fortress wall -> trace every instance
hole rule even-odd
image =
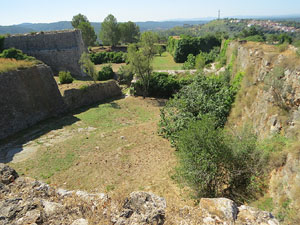
[[[65,106],[57,85],[53,77],[53,74],[49,66],[42,64],[27,69],[8,72],[0,74],[0,139],[7,137],[23,129],[30,127],[38,122],[63,112],[65,110]]]
[[[107,81],[109,82],[93,84],[81,90],[79,89],[70,89],[65,91],[63,95],[63,98],[65,103],[70,111],[81,107],[86,106],[115,97],[121,96],[122,94],[121,89],[117,83],[116,81]]]
[[[15,35],[5,38],[4,44],[4,48],[9,48],[14,47],[21,50],[28,55],[33,56],[42,61],[46,64],[50,66],[54,73],[57,74],[60,70],[70,71],[72,75],[77,76],[84,76],[84,74],[81,70],[78,62],[82,53],[87,50],[82,39],[81,30],[65,30],[67,31],[42,32],[35,34]]]

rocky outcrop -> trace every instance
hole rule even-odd
[[[164,224],[165,220],[165,215],[166,203],[165,199],[157,196],[152,193],[142,192],[133,192],[128,199],[126,199],[121,212],[114,216],[112,220],[113,224],[118,225],[126,225],[153,224],[160,225]]]
[[[229,123],[233,126],[239,126],[250,122],[259,137],[263,138],[275,133],[283,132],[291,136],[299,129],[300,107],[300,88],[299,84],[300,66],[300,59],[296,57],[295,51],[291,48],[283,52],[279,52],[278,48],[266,44],[247,42],[249,43],[241,43],[233,41],[229,45],[227,51],[227,62],[233,62],[233,72],[236,73],[240,71],[245,73],[242,85],[242,89],[238,95],[235,105],[229,118]],[[270,75],[272,82],[268,82]]]
[[[15,170],[3,164],[0,164],[0,225],[15,224],[69,224],[76,225],[99,224],[132,225],[148,224],[155,225],[161,225],[165,223],[178,224],[241,224],[261,224],[278,225],[277,220],[273,218],[271,214],[267,212],[260,211],[251,207],[245,206],[238,207],[234,202],[228,199],[222,198],[208,199],[202,198],[198,207],[186,207],[178,213],[171,213],[167,214],[167,205],[165,199],[152,193],[144,192],[132,192],[120,207],[118,204],[119,200],[114,200],[105,194],[101,193],[92,194],[82,191],[69,191],[61,189],[56,189],[44,183],[29,178],[19,177]]]
[[[68,110],[74,110],[74,109],[93,104],[104,100],[122,95],[121,89],[118,84],[114,80],[103,83],[97,83],[87,86],[85,86],[80,89],[71,89],[64,91],[63,96],[64,101],[67,106]]]
[[[4,44],[4,48],[9,48],[14,47],[21,50],[28,55],[33,56],[50,66],[55,74],[57,74],[61,71],[70,71],[72,75],[77,76],[86,76],[81,70],[78,62],[83,52],[88,51],[84,45],[82,37],[80,30],[66,30],[64,31],[42,32],[38,33],[21,35],[13,35],[5,38]]]
[[[7,72],[0,75],[0,128],[0,139],[4,138],[26,128],[30,127],[40,121],[59,114],[64,111],[64,103],[55,81],[50,67],[44,64],[40,64],[27,69]]]

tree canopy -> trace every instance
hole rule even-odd
[[[127,44],[128,43],[133,43],[138,42],[140,35],[140,30],[139,26],[134,23],[130,21],[127,22],[119,24],[120,34],[121,32],[121,40],[122,42]]]
[[[72,23],[72,26],[77,29],[80,29],[82,33],[82,37],[84,42],[86,46],[91,46],[95,44],[97,37],[93,27],[91,25],[86,16],[82,15],[83,14],[79,14],[75,16],[74,16],[71,23]]]
[[[117,20],[112,14],[109,14],[104,20],[101,26],[101,28],[99,36],[105,46],[106,45],[116,46],[120,40],[120,31]]]
[[[152,67],[152,62],[153,58],[156,53],[156,49],[155,43],[157,43],[158,39],[157,35],[151,32],[144,32],[141,37],[141,41],[137,44],[133,44],[129,45],[127,58],[132,71],[135,74],[141,79],[143,88],[143,95],[145,98],[148,94],[150,80],[153,68]]]

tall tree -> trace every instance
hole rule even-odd
[[[74,28],[78,28],[79,24],[82,22],[89,22],[86,16],[83,15],[79,13],[78,15],[73,16],[72,21],[71,23]]]
[[[72,23],[72,26],[77,29],[80,29],[82,33],[82,37],[84,42],[86,46],[92,46],[95,44],[97,37],[93,27],[91,25],[89,21],[86,16],[82,15],[83,14],[79,14],[75,16],[74,16],[71,23]]]
[[[144,97],[148,96],[148,92],[149,88],[151,75],[153,70],[152,66],[152,62],[154,57],[156,53],[156,48],[155,44],[158,40],[157,35],[151,32],[146,32],[142,34],[141,41],[137,44],[133,44],[129,45],[127,58],[132,71],[135,74],[141,79],[143,87],[143,97]]]
[[[140,30],[139,26],[134,23],[130,21],[127,22],[119,24],[120,34],[121,32],[121,40],[122,42],[127,44],[128,43],[133,43],[138,42],[140,35]]]
[[[80,29],[82,33],[83,40],[86,46],[91,46],[95,45],[95,43],[97,39],[96,33],[95,33],[94,29],[89,22],[81,22],[78,27],[78,29]]]
[[[109,14],[104,20],[102,24],[101,23],[101,28],[99,36],[105,46],[106,45],[116,46],[120,40],[120,32],[117,20],[113,15]]]

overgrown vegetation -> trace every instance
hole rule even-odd
[[[68,71],[60,71],[58,75],[59,77],[59,82],[62,84],[69,84],[73,82],[74,80],[74,78],[72,77],[70,72]]]
[[[237,90],[230,83],[230,74],[228,70],[226,72],[218,76],[213,75],[211,76],[204,76],[203,74],[199,73],[191,84],[183,88],[175,95],[173,99],[169,100],[166,105],[161,111],[160,132],[163,136],[171,140],[172,143],[175,143],[178,136],[178,132],[186,128],[191,121],[201,120],[204,115],[208,115],[215,118],[217,127],[222,127],[224,126],[230,111]],[[233,83],[238,83],[234,81]]]
[[[90,54],[90,58],[93,63],[97,65],[97,64],[112,63],[124,63],[126,58],[126,53],[120,52],[97,52],[99,53],[94,53]]]
[[[37,63],[34,61],[30,61],[20,60],[12,59],[0,58],[0,73],[2,73],[19,69],[22,69],[29,68],[35,65]]]
[[[149,85],[148,95],[152,97],[166,98],[170,98],[171,97],[176,93],[183,87],[188,84],[192,82],[192,77],[189,76],[181,77],[174,75],[170,75],[167,73],[160,73],[154,72],[151,76],[150,78]],[[137,81],[134,85],[135,90],[142,90],[142,85],[141,81]]]
[[[108,66],[104,66],[101,70],[101,71],[98,72],[98,75],[97,80],[99,81],[103,81],[111,79],[113,79],[114,75],[114,73],[112,69],[111,65],[106,65]]]
[[[221,43],[220,39],[213,35],[205,35],[207,36],[199,37],[185,37],[177,39],[178,38],[169,37],[167,48],[167,50],[171,53],[174,58],[175,62],[179,62],[182,63],[186,61],[189,54],[191,54],[195,56],[199,54],[200,52],[204,52],[208,53],[215,47],[220,47]]]
[[[268,159],[267,155],[264,155],[257,147],[257,137],[247,129],[245,129],[237,134],[225,131],[219,127],[214,118],[207,116],[203,116],[201,120],[188,124],[187,128],[181,131],[178,136],[177,153],[179,160],[179,165],[176,172],[176,177],[179,181],[188,185],[194,190],[196,197],[229,197],[239,202],[243,202],[260,189],[256,187],[255,179],[265,173],[263,169]]]
[[[97,78],[98,74],[96,72],[95,66],[90,59],[89,55],[87,53],[83,53],[81,56],[80,60],[79,61],[80,66],[84,73],[91,77],[94,81],[96,81],[98,77]]]
[[[33,58],[35,57],[29,56],[25,54],[20,50],[15,48],[11,48],[3,50],[1,54],[0,53],[0,58],[9,58],[19,60],[33,61],[37,59]]]

